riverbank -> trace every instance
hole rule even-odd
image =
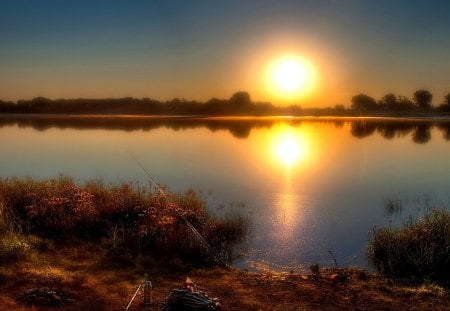
[[[174,260],[167,262],[159,262],[148,257],[139,259],[135,266],[124,268],[111,267],[106,258],[107,254],[98,245],[72,242],[59,248],[49,245],[47,249],[36,253],[24,260],[13,263],[0,269],[0,306],[5,310],[122,310],[131,298],[137,287],[143,280],[146,272],[153,286],[153,300],[151,310],[159,310],[172,289],[181,287],[187,275],[191,277],[200,289],[219,299],[223,310],[445,310],[450,303],[449,291],[434,285],[421,285],[391,280],[358,268],[338,269],[322,269],[317,273],[300,274],[294,273],[277,273],[271,272],[253,273],[235,269],[228,270],[220,268],[192,268]],[[58,297],[54,299],[25,299],[28,290],[47,288]],[[138,295],[130,310],[142,310],[142,296]]]
[[[224,310],[443,310],[450,304],[450,296],[448,290],[435,285],[421,285],[390,280],[358,268],[334,269],[312,269],[312,273],[278,273],[267,271],[256,273],[235,269],[217,268],[212,259],[212,253],[220,254],[224,260],[233,258],[233,247],[248,234],[249,223],[240,213],[231,213],[218,218],[208,213],[204,203],[192,189],[183,194],[147,189],[138,184],[107,185],[100,181],[89,181],[80,186],[70,178],[61,176],[57,179],[41,180],[12,178],[0,180],[0,310],[122,310],[147,275],[153,285],[153,310],[160,310],[171,290],[181,286],[187,276],[191,277],[201,289],[218,298]],[[214,250],[208,252],[188,229],[187,224],[194,225]],[[138,310],[142,297],[138,296],[132,310]]]

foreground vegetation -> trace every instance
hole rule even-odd
[[[132,265],[138,256],[148,256],[185,261],[195,265],[211,263],[211,256],[199,242],[186,225],[185,220],[189,221],[209,243],[216,253],[229,260],[233,255],[233,246],[243,240],[248,232],[248,219],[238,212],[226,213],[224,218],[220,219],[208,213],[205,202],[200,199],[195,191],[190,190],[183,194],[170,193],[164,194],[141,187],[139,184],[125,183],[119,186],[107,185],[100,181],[89,181],[82,185],[77,185],[71,178],[61,177],[57,179],[46,180],[22,179],[0,179],[0,263],[13,262],[24,257],[32,249],[45,248],[49,241],[60,246],[73,239],[100,244],[106,250],[109,261],[122,266]]]
[[[252,273],[235,269],[227,270],[220,268],[190,268],[183,265],[177,266],[170,262],[151,262],[143,261],[135,266],[118,269],[103,264],[102,254],[97,246],[91,243],[83,244],[67,244],[61,247],[51,246],[0,270],[0,310],[64,310],[68,311],[89,310],[123,310],[147,273],[153,285],[151,310],[160,310],[171,290],[182,286],[186,276],[190,276],[202,291],[206,291],[210,297],[217,297],[222,306],[222,311],[279,310],[405,310],[447,310],[450,303],[450,296],[444,288],[434,285],[422,285],[393,281],[359,269],[324,269],[314,273]],[[25,301],[23,295],[33,289],[41,289],[47,287],[63,299],[47,301]],[[142,296],[138,295],[129,310],[146,310],[142,305]]]
[[[210,266],[211,257],[188,230],[178,212],[192,223],[219,254],[230,259],[234,245],[244,239],[249,229],[248,219],[238,212],[225,213],[223,218],[213,217],[207,210],[205,204],[193,190],[183,194],[169,193],[165,195],[142,187],[138,184],[107,185],[100,181],[89,181],[81,185],[66,177],[49,180],[19,179],[0,179],[0,306],[8,310],[122,310],[147,274],[153,285],[152,310],[159,310],[172,289],[181,286],[187,274],[194,279],[199,287],[213,297],[218,297],[223,310],[386,310],[391,309],[444,310],[450,302],[448,291],[441,286],[393,281],[357,268],[337,269],[316,269],[310,273],[302,272],[276,273],[272,272],[256,273]],[[439,232],[448,227],[448,214],[440,211],[427,217],[425,223],[439,223],[434,227]],[[142,297],[138,296],[132,310],[142,310]],[[417,236],[425,227],[417,227]],[[430,228],[429,235],[438,234]],[[47,293],[44,298],[35,293]]]
[[[391,277],[411,278],[423,281],[429,281],[442,283],[448,285],[450,284],[450,211],[443,209],[433,208],[418,219],[410,219],[404,226],[397,228],[390,227],[382,228],[374,228],[371,234],[371,238],[368,249],[368,256],[369,260],[376,270],[382,274]]]

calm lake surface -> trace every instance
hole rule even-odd
[[[372,226],[400,222],[407,217],[418,213],[422,205],[450,205],[450,123],[446,121],[433,121],[382,119],[271,118],[199,118],[103,117],[35,117],[1,116],[0,121],[0,177],[27,176],[38,178],[51,178],[62,174],[72,176],[79,181],[101,178],[109,182],[139,181],[147,185],[147,177],[130,155],[136,157],[152,174],[155,179],[175,191],[184,191],[190,188],[201,190],[202,196],[214,212],[220,214],[231,205],[252,217],[253,230],[244,256],[236,261],[236,266],[252,268],[266,267],[283,270],[301,270],[316,262],[325,265],[334,265],[330,250],[340,265],[367,265],[363,252]],[[400,200],[404,208],[402,214],[390,215],[385,211],[386,200]]]

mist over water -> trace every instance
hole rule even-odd
[[[340,265],[356,264],[365,266],[364,249],[372,225],[385,225],[391,216],[386,214],[385,203],[392,198],[398,198],[413,207],[418,197],[430,197],[432,202],[448,206],[450,199],[448,192],[450,181],[450,123],[443,121],[414,121],[378,119],[272,118],[158,118],[136,117],[43,117],[0,118],[0,141],[2,145],[0,173],[1,178],[30,176],[36,178],[51,178],[62,174],[71,176],[80,181],[102,178],[108,182],[137,181],[146,187],[148,183],[145,175],[133,159],[132,154],[150,171],[157,181],[176,191],[184,191],[191,187],[200,191],[212,210],[219,215],[230,205],[249,215],[253,222],[253,230],[248,242],[245,254],[235,262],[240,267],[266,266],[285,270],[306,268],[311,264],[335,265],[328,251],[333,253]],[[406,211],[394,219],[398,223],[409,215]]]

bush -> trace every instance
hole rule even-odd
[[[0,264],[8,264],[8,263],[23,259],[25,258],[31,249],[31,245],[28,242],[26,238],[18,234],[8,233],[0,238]]]
[[[432,209],[419,219],[412,219],[400,228],[374,228],[371,233],[370,239],[367,252],[369,261],[381,274],[392,277],[414,278],[423,281],[434,281],[448,284],[450,280],[450,233],[450,213],[446,209]]]
[[[75,237],[90,241],[101,241],[106,239],[110,241],[106,244],[110,254],[117,255],[124,244],[131,253],[167,257],[174,257],[195,262],[202,262],[209,257],[202,246],[186,225],[185,220],[190,222],[218,253],[224,253],[233,245],[243,239],[247,232],[243,226],[247,225],[242,216],[236,215],[224,221],[208,214],[205,202],[199,198],[195,191],[189,190],[183,194],[155,191],[143,188],[137,183],[124,183],[120,185],[106,185],[101,181],[89,181],[82,185],[78,185],[70,178],[61,176],[57,179],[46,180],[22,179],[17,178],[0,180],[0,217],[0,231],[11,231],[11,224],[28,234],[33,234],[56,241],[64,241],[64,239]]]

